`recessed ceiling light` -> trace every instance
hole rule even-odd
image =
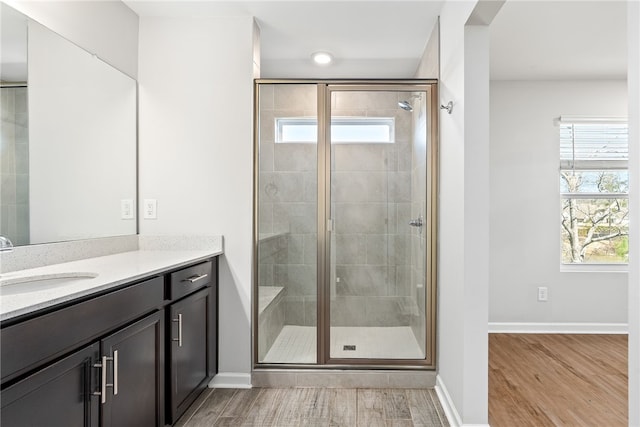
[[[321,65],[327,65],[331,63],[333,59],[333,58],[331,54],[327,52],[317,52],[312,55],[312,58],[316,64]]]

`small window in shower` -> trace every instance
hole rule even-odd
[[[395,118],[391,117],[333,117],[331,123],[331,141],[335,144],[366,143],[395,143]],[[275,118],[276,143],[317,143],[317,119],[301,117]]]

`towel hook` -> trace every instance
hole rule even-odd
[[[453,103],[454,102],[450,101],[445,105],[441,105],[440,108],[441,109],[445,110],[449,113],[447,114],[451,114],[453,109]]]

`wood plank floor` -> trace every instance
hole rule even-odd
[[[611,427],[628,425],[627,376],[627,335],[507,334],[489,334],[489,422],[492,427],[561,426],[602,426]]]
[[[177,427],[244,426],[271,426],[275,427],[318,426],[373,427],[377,426],[392,427],[436,427],[449,426],[434,390],[428,389],[350,389],[328,388],[255,388],[242,390],[230,389],[221,389],[205,390],[194,404],[177,423]]]

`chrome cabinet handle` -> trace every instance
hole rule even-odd
[[[106,388],[115,386],[114,385],[107,383],[107,362],[115,359],[107,356],[102,356],[101,363],[97,363],[92,366],[97,368],[101,368],[101,388],[99,392],[94,392],[92,395],[101,396],[101,404],[106,404]]]
[[[100,391],[93,391],[93,395],[97,396],[101,396],[101,402],[103,405],[106,401],[106,356],[102,356],[101,363],[97,363],[92,366],[96,368],[100,368],[101,384]]]
[[[173,338],[172,341],[177,341],[179,347],[182,347],[182,314],[178,314],[178,318],[176,319],[172,319],[173,321],[178,323],[178,338]]]
[[[118,394],[118,350],[115,350],[113,356],[113,394],[116,395]]]
[[[411,226],[418,227],[422,227],[423,225],[423,221],[421,217],[409,221],[409,225]]]
[[[193,283],[205,278],[208,277],[208,274],[204,274],[200,275],[195,275],[188,278],[182,280],[182,282],[188,282]]]

